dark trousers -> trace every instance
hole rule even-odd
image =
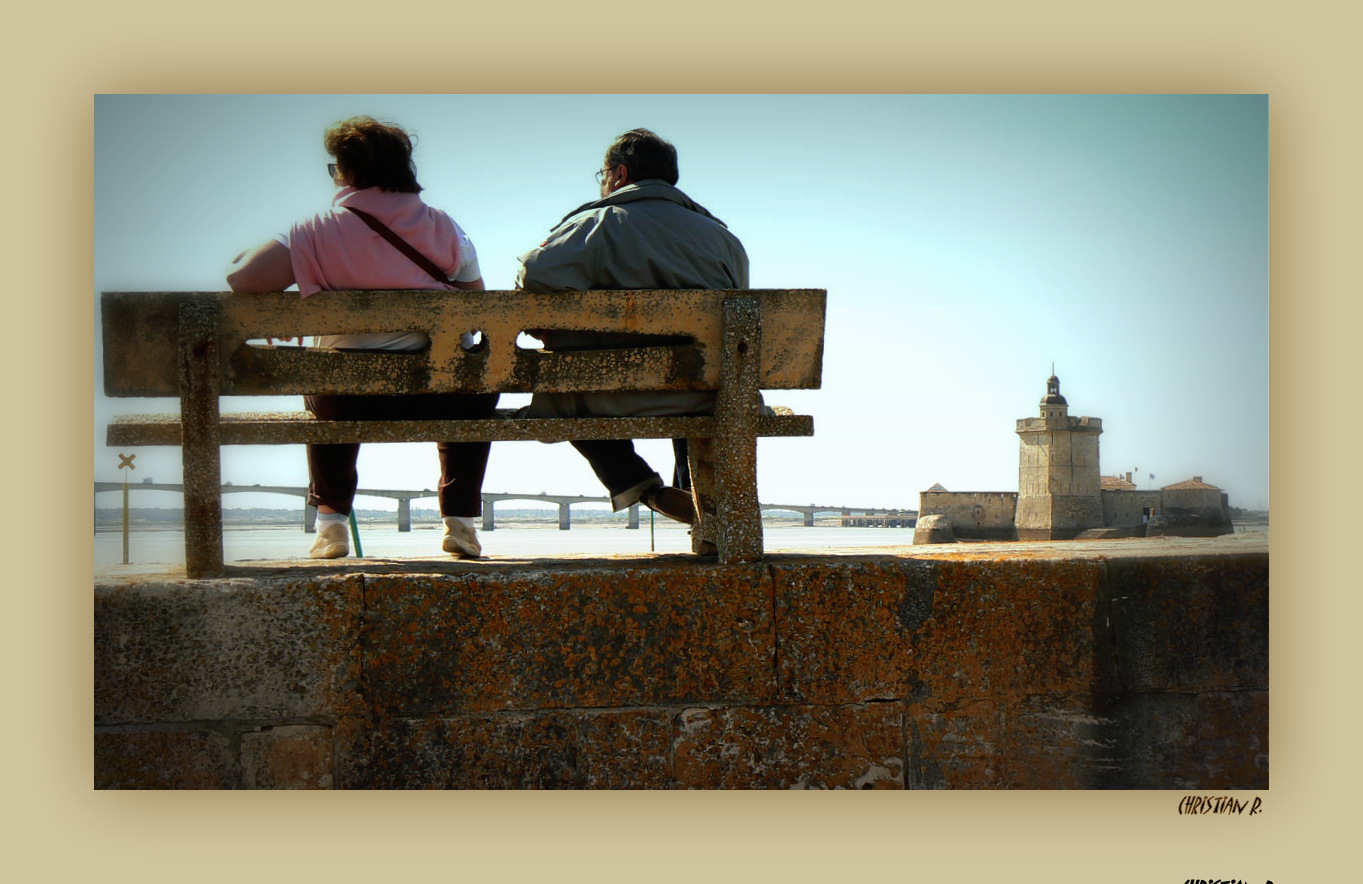
[[[631,440],[578,440],[571,443],[586,459],[598,478],[614,498],[625,492],[651,480],[661,485],[661,478],[636,451]],[[690,490],[690,480],[687,443],[685,439],[672,439],[674,454],[673,486],[685,490]]]
[[[410,396],[366,395],[345,396],[321,395],[305,397],[306,407],[321,420],[432,420],[473,419],[491,416],[499,398],[497,394],[423,394]],[[488,442],[441,442],[437,444],[441,474],[438,489],[441,516],[477,516],[481,514],[481,493],[490,447]],[[343,513],[350,513],[358,484],[356,465],[360,444],[306,445],[310,479],[308,503],[314,506],[324,505]]]
[[[687,439],[672,439],[674,454],[674,463],[673,486],[679,489],[687,491],[691,490],[691,484],[689,462],[689,452]]]
[[[643,484],[662,484],[659,476],[635,450],[631,440],[579,440],[570,442],[585,458],[598,478],[610,493],[614,508],[623,508],[614,500],[620,495]]]

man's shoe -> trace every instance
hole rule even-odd
[[[695,512],[693,499],[690,493],[671,486],[660,485],[650,489],[640,496],[640,501],[650,509],[668,518],[690,525],[695,523]]]
[[[481,546],[474,528],[466,526],[458,522],[451,524],[446,524],[444,536],[442,540],[442,548],[445,552],[457,555],[462,558],[481,558]]]
[[[311,558],[319,559],[344,557],[349,555],[349,537],[346,523],[332,523],[322,526],[318,531],[309,554]]]

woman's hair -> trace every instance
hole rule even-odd
[[[648,129],[638,128],[620,135],[607,149],[605,160],[607,167],[612,168],[622,164],[628,168],[631,182],[657,178],[675,186],[679,178],[677,156],[675,147]]]
[[[325,131],[324,144],[327,152],[335,158],[340,172],[350,176],[353,186],[360,189],[374,187],[387,191],[418,194],[422,189],[416,178],[416,171],[412,156],[413,139],[399,125],[379,122],[369,116],[357,116],[333,124]]]

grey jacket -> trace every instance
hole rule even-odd
[[[722,222],[675,187],[655,178],[622,187],[608,197],[579,206],[559,223],[541,246],[521,256],[516,287],[533,292],[602,289],[650,289],[655,288],[748,289],[748,259],[741,243]],[[671,393],[603,393],[535,395],[529,410],[535,416],[708,414],[713,408],[713,393]],[[559,331],[551,336],[554,349],[571,349],[600,345],[617,339],[606,335]]]

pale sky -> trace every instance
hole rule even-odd
[[[1261,96],[96,96],[92,319],[99,354],[98,293],[107,290],[223,290],[228,260],[331,203],[321,132],[337,119],[361,113],[400,123],[417,137],[416,162],[425,201],[450,213],[472,237],[488,289],[511,288],[520,254],[535,246],[565,213],[596,195],[595,173],[613,136],[642,125],[673,141],[679,152],[682,189],[729,225],[747,249],[756,288],[817,287],[829,290],[822,390],[769,392],[766,400],[815,416],[814,437],[759,441],[759,495],[763,502],[917,509],[919,493],[936,483],[957,491],[1017,491],[1017,418],[1034,416],[1053,362],[1072,414],[1103,418],[1102,473],[1133,471],[1144,489],[1200,476],[1228,492],[1232,506],[1268,506],[1268,99]],[[484,490],[605,495],[584,460],[566,444],[499,443],[494,445]],[[434,488],[438,473],[434,446],[369,446],[360,455],[361,488]],[[307,484],[303,449],[225,448],[222,479],[238,484]],[[173,401],[105,399],[97,354],[94,380],[94,479],[118,481],[118,451],[104,445],[104,425],[113,413],[176,410]],[[180,482],[178,448],[141,448],[133,481]],[[225,400],[225,410],[301,409],[301,398]],[[672,470],[669,444],[643,441],[639,449],[665,478]],[[232,494],[224,506],[293,507],[296,499]],[[177,495],[135,497],[138,506],[179,506]],[[360,508],[384,508],[383,501],[361,498]]]

